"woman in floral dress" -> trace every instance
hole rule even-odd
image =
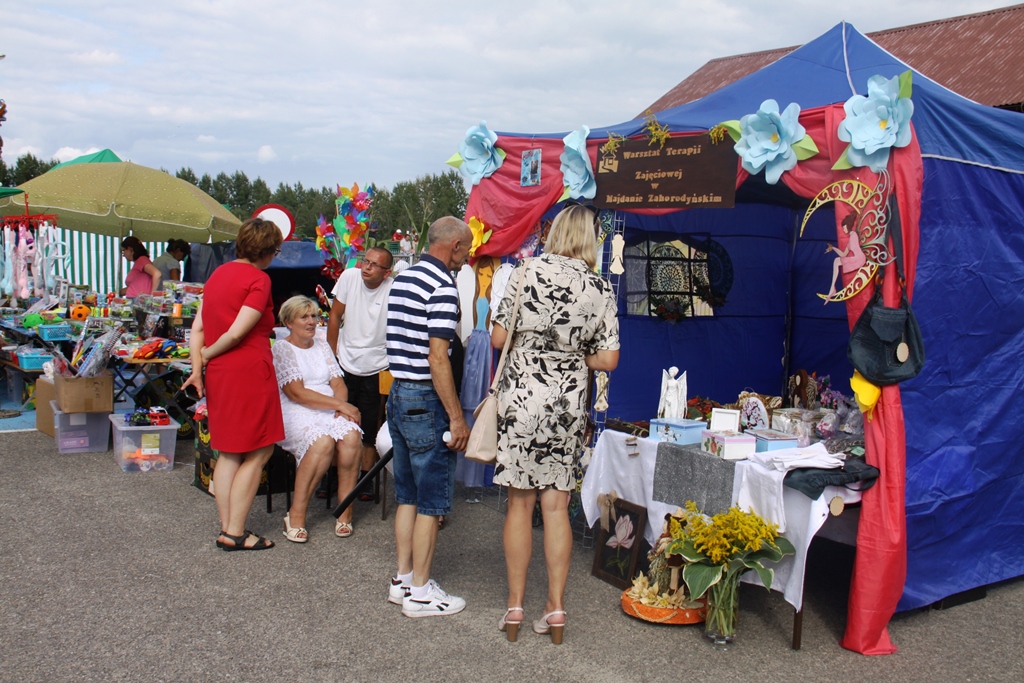
[[[555,218],[542,256],[517,265],[493,320],[492,345],[502,348],[518,287],[523,287],[509,358],[498,385],[498,460],[493,481],[510,488],[504,538],[509,589],[507,609],[498,626],[514,642],[524,615],[522,607],[532,549],[532,513],[539,493],[544,525],[544,544],[549,588],[543,616],[532,623],[534,631],[561,642],[566,620],[563,599],[573,544],[568,512],[569,496],[575,485],[572,472],[582,450],[587,417],[587,370],[610,371],[617,367],[619,351],[617,305],[610,284],[593,270],[597,255],[594,212],[578,204],[565,209]]]

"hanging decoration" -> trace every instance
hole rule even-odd
[[[819,151],[813,140],[799,122],[800,106],[791,102],[782,113],[775,99],[766,99],[757,112],[744,116],[738,121],[725,121],[712,129],[713,136],[721,134],[721,127],[730,134],[735,143],[734,149],[741,158],[743,169],[754,176],[764,169],[766,182],[772,185],[776,184],[783,173],[795,167],[798,162],[814,156]]]
[[[840,140],[850,143],[832,169],[838,170],[856,167],[867,167],[877,173],[887,168],[891,147],[906,147],[913,139],[910,124],[914,109],[912,94],[912,72],[907,71],[889,80],[878,74],[868,79],[868,96],[854,95],[844,103],[846,117],[838,126],[837,134]]]
[[[625,141],[625,137],[613,132],[609,132],[608,139],[601,147],[600,149],[603,153],[614,156],[617,151],[619,146]]]
[[[48,293],[47,282],[51,291],[56,284],[56,276],[51,271],[55,259],[67,257],[62,244],[56,239],[54,225],[58,216],[51,214],[27,214],[27,207],[25,215],[4,217],[0,220],[3,230],[3,257],[0,261],[0,295],[26,300],[32,297],[47,298]]]
[[[474,185],[478,185],[482,179],[490,176],[500,168],[505,159],[506,153],[494,145],[497,141],[497,134],[487,128],[486,121],[482,121],[479,125],[468,128],[465,139],[459,144],[459,151],[447,160],[446,164],[455,167]]]
[[[15,272],[14,293],[18,298],[27,299],[31,296],[33,291],[30,287],[31,279],[29,275],[29,265],[34,261],[35,251],[35,239],[25,222],[18,226],[18,241],[15,250]]]
[[[560,169],[563,175],[565,189],[558,202],[568,198],[577,199],[593,199],[596,195],[597,187],[592,163],[586,147],[586,142],[590,131],[589,127],[584,125],[563,138],[564,150],[560,156],[561,165]]]
[[[487,229],[485,225],[481,220],[475,217],[471,217],[468,224],[471,230],[473,237],[473,241],[469,253],[471,257],[475,256],[477,249],[484,244],[488,242],[492,234],[492,230]]]
[[[649,110],[647,110],[643,130],[647,132],[650,147],[656,144],[663,149],[670,136],[670,132],[668,126],[659,123],[654,113]]]
[[[14,274],[15,270],[14,257],[16,227],[4,225],[4,255],[2,271],[3,275],[0,279],[0,294],[9,297],[14,294]]]
[[[879,269],[893,261],[886,244],[889,215],[886,208],[891,188],[891,180],[889,174],[883,171],[874,190],[862,182],[851,180],[837,181],[823,188],[813,199],[802,222],[800,232],[801,237],[812,213],[822,205],[834,201],[845,203],[856,211],[842,220],[842,228],[849,236],[846,248],[828,245],[826,253],[835,252],[832,285],[828,294],[818,294],[826,303],[844,301],[853,297],[867,286]],[[835,288],[840,268],[844,274],[854,273],[850,282],[837,293]]]

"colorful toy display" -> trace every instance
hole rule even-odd
[[[372,204],[373,186],[361,191],[357,183],[350,188],[338,186],[336,203],[337,215],[330,224],[322,215],[318,219],[316,244],[324,256],[325,262],[322,272],[327,277],[337,279],[345,268],[354,266],[357,262],[359,253],[365,250],[365,236],[369,227],[369,209]]]

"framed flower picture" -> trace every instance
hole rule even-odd
[[[618,588],[625,589],[629,587],[638,570],[638,563],[642,550],[647,546],[644,536],[647,520],[647,509],[622,499],[617,499],[613,504],[613,514],[607,531],[599,524],[595,547],[595,553],[592,575]]]

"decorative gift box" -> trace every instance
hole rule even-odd
[[[701,442],[701,433],[707,426],[704,421],[681,418],[656,418],[650,420],[650,429],[649,438],[654,441],[673,443],[683,445],[696,444]]]
[[[745,432],[754,436],[756,440],[756,452],[765,452],[798,447],[798,441],[796,435],[786,433],[781,431],[769,429],[756,429]]]
[[[714,431],[739,431],[740,427],[740,411],[735,409],[713,408],[711,412],[709,430]]]
[[[752,436],[731,430],[721,431],[703,430],[701,444],[704,451],[726,460],[742,460],[754,452],[756,447],[756,439]]]

